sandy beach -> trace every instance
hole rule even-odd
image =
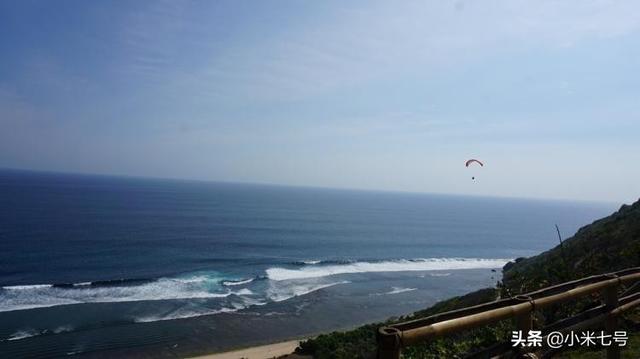
[[[195,359],[241,359],[239,358],[248,359],[268,359],[281,357],[292,353],[299,344],[299,340],[293,340],[291,341],[283,342],[260,346],[220,353],[196,357]],[[297,358],[304,358],[301,356],[294,356]]]

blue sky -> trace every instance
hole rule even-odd
[[[640,196],[640,22],[640,5],[635,1],[252,1],[146,2],[26,1],[0,2],[0,167],[109,174],[406,191],[632,202]],[[474,156],[487,162],[483,169],[464,169],[464,161]]]

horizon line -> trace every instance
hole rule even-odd
[[[488,195],[468,194],[460,193],[416,191],[396,189],[372,189],[348,187],[334,187],[314,185],[273,183],[271,182],[222,180],[195,178],[152,176],[139,175],[89,172],[57,170],[49,170],[26,168],[0,167],[0,172],[6,171],[11,172],[26,172],[59,175],[91,176],[96,177],[106,177],[128,179],[151,180],[157,180],[183,182],[189,182],[249,185],[279,187],[286,187],[306,189],[314,189],[344,191],[354,191],[380,193],[424,195],[447,196],[484,198],[512,200],[551,201],[586,203],[599,204],[608,204],[620,206],[634,203],[621,203],[617,201],[608,201],[587,199],[535,197]]]

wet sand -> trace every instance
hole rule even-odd
[[[294,340],[285,342],[271,344],[244,349],[215,354],[213,354],[195,357],[195,359],[237,359],[241,358],[252,359],[262,359],[282,357],[292,353],[299,344],[299,340]],[[298,358],[304,358],[301,356],[295,356]]]

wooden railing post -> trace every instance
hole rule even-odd
[[[603,290],[603,295],[604,303],[608,312],[618,307],[618,293],[619,281],[615,284],[608,287]],[[608,315],[605,321],[605,328],[608,335],[613,335],[617,328],[618,321],[616,316],[612,315]],[[612,341],[612,344],[606,348],[606,359],[620,359],[620,349],[616,343]],[[616,275],[610,275],[611,279],[616,279],[619,277]]]
[[[528,337],[529,333],[533,328],[533,310],[534,312],[533,304],[531,304],[531,310],[530,310],[514,317],[515,321],[516,330],[520,331],[523,337]],[[514,298],[521,302],[525,303],[527,302],[532,303],[532,298],[527,295],[519,295]],[[529,353],[534,348],[530,347],[523,347],[519,349],[520,354],[524,355]]]
[[[378,350],[377,355],[377,359],[400,359],[401,347],[401,331],[395,328],[389,327],[380,327],[377,334]]]
[[[523,334],[527,334],[533,327],[533,304],[531,310],[524,313],[515,317],[516,325],[517,330],[523,331]],[[529,296],[525,295],[519,295],[514,298],[517,300],[524,303],[528,302],[531,303],[533,299]]]

